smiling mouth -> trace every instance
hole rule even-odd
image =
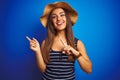
[[[62,25],[64,22],[65,21],[60,21],[56,23],[58,26]]]

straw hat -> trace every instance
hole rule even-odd
[[[57,8],[63,8],[68,10],[69,12],[69,14],[72,24],[75,24],[76,20],[77,22],[78,14],[77,13],[68,3],[64,2],[55,2],[54,4],[50,4],[46,5],[45,9],[44,7],[44,12],[42,16],[41,15],[40,20],[43,26],[46,27],[48,17],[52,9]]]

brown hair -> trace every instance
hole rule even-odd
[[[54,27],[53,27],[51,14],[54,9],[50,12],[50,15],[49,15],[46,28],[47,28],[47,35],[45,41],[44,49],[43,50],[43,55],[42,53],[43,57],[43,58],[46,64],[49,62],[49,52],[51,47],[53,43],[53,41],[55,37],[57,34],[57,32]],[[74,43],[74,37],[72,29],[72,25],[69,15],[69,11],[65,9],[61,8],[64,10],[66,18],[67,23],[66,24],[65,33],[67,41],[67,44],[73,47],[74,48],[75,48]],[[69,61],[73,61],[74,60],[74,56],[73,55],[69,55],[68,58]]]

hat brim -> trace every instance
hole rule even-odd
[[[56,2],[53,4],[49,4],[45,7],[43,15],[40,17],[40,20],[43,26],[46,27],[47,23],[47,20],[50,13],[52,9],[57,8],[63,8],[69,11],[69,15],[73,26],[77,20],[78,16],[77,12],[67,3],[65,2]]]

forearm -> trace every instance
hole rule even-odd
[[[36,54],[36,61],[39,69],[43,72],[45,71],[46,67],[46,65],[44,61],[40,51],[39,52],[35,52]]]
[[[82,56],[81,56],[77,58],[79,64],[84,71],[88,73],[88,74],[92,72],[92,64],[90,60],[86,59]]]

